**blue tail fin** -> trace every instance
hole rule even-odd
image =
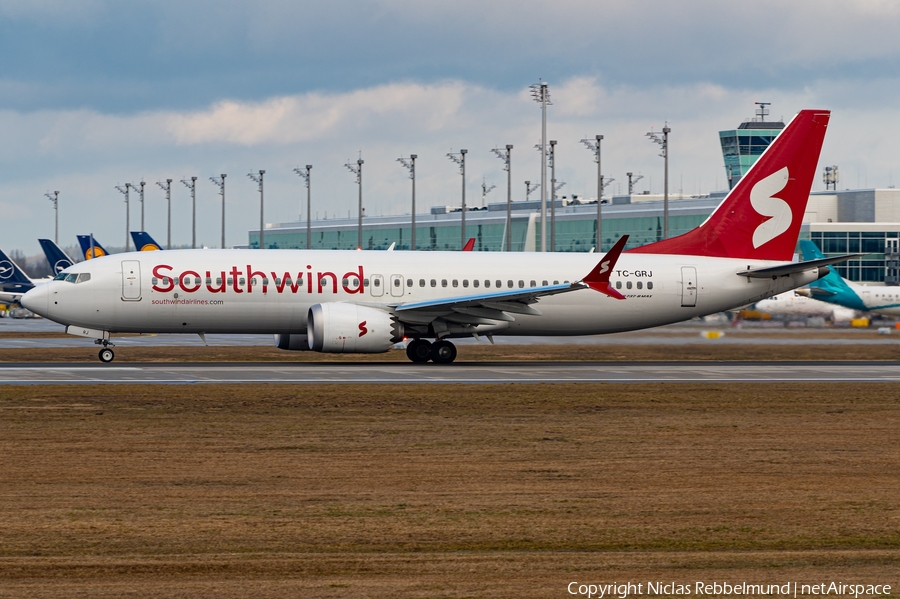
[[[30,279],[18,265],[0,249],[0,287],[5,291],[13,292],[26,291],[34,286]]]
[[[78,240],[85,260],[108,255],[108,253],[99,243],[94,237],[93,241],[93,253],[91,253],[92,247],[91,241],[92,237],[91,235],[77,235]]]
[[[162,249],[160,245],[147,233],[143,231],[132,231],[131,234],[135,247],[139,251],[153,251]]]
[[[45,239],[38,239],[54,274],[58,274],[67,268],[72,266],[73,262],[61,249],[53,240]]]
[[[837,272],[834,268],[830,267],[830,273],[822,278],[809,284],[810,291],[813,298],[857,310],[865,311],[867,308],[862,300],[857,294]],[[801,253],[801,258],[806,261],[825,258],[825,256],[812,240],[802,240],[799,242]]]

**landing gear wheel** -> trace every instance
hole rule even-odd
[[[432,345],[429,341],[421,339],[414,339],[408,343],[406,350],[407,355],[410,360],[415,363],[426,363],[431,359]]]
[[[434,363],[443,364],[448,364],[453,362],[457,355],[457,350],[454,344],[446,340],[442,340],[433,344],[431,348],[431,358]]]
[[[101,362],[108,363],[112,362],[114,358],[114,354],[113,350],[107,347],[100,350],[99,354],[99,358]]]

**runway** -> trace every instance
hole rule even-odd
[[[543,362],[463,363],[448,365],[388,363],[132,363],[103,365],[99,364],[28,363],[0,365],[0,384],[245,384],[286,383],[389,384],[398,385],[418,383],[493,384],[530,383],[661,383],[816,382],[900,382],[900,363],[896,362],[631,362]]]

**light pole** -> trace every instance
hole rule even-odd
[[[546,109],[547,105],[551,104],[549,90],[546,82],[541,81],[531,86],[532,99],[541,104],[542,112],[542,128],[541,151],[542,158],[541,173],[541,252],[547,252],[546,234],[547,230],[546,211],[546,176],[547,164],[546,147],[547,143],[546,122]]]
[[[51,194],[50,192],[45,193],[45,196],[53,202],[53,206],[55,211],[55,231],[54,242],[58,245],[58,199],[59,191],[55,191]]]
[[[221,248],[225,249],[226,232],[225,217],[226,212],[225,203],[225,182],[226,174],[220,174],[220,178],[210,177],[210,181],[214,183],[219,189],[219,194],[222,198],[222,214],[221,237]]]
[[[467,240],[466,233],[466,214],[467,210],[466,205],[466,188],[465,165],[465,158],[467,151],[466,149],[461,149],[459,153],[448,153],[447,156],[449,158],[454,162],[459,165],[462,178],[462,200],[461,223],[461,249],[464,247]]]
[[[409,160],[402,157],[396,160],[408,169],[410,174],[410,178],[412,181],[412,198],[411,221],[411,250],[414,251],[417,249],[416,242],[416,205],[415,207],[416,191],[415,162],[418,154],[411,154]]]
[[[639,174],[636,176],[631,172],[626,173],[628,180],[628,194],[629,196],[633,195],[634,185],[636,183],[643,178],[643,175]]]
[[[666,122],[666,124],[662,130],[662,138],[652,131],[646,134],[650,140],[660,145],[662,149],[660,156],[664,158],[664,201],[663,234],[663,239],[668,239],[668,233],[669,210],[668,205],[668,135],[671,131]]]
[[[167,249],[171,249],[171,185],[172,179],[166,179],[165,185],[161,182],[157,182],[157,185],[166,192],[167,206]]]
[[[144,205],[144,195],[145,181],[142,179],[140,182],[139,187],[133,184],[131,186],[132,188],[139,189],[139,197],[141,205],[141,232],[145,231]]]
[[[586,138],[581,140],[587,149],[592,150],[595,156],[595,161],[598,165],[597,176],[598,191],[597,196],[597,220],[596,243],[596,252],[602,252],[602,211],[601,207],[602,205],[603,183],[601,157],[601,143],[604,138],[604,135],[595,135],[595,142]]]
[[[551,185],[550,204],[551,208],[550,221],[550,251],[555,253],[555,203],[557,187],[556,188],[555,165],[555,147],[558,141],[554,140],[550,140],[550,145],[549,156],[551,172]]]
[[[492,150],[500,159],[504,161],[504,165],[503,170],[507,171],[507,207],[506,230],[506,252],[511,251],[511,206],[512,202],[511,197],[511,151],[513,148],[513,144],[506,144],[504,153],[502,149],[496,148]]]
[[[531,186],[531,181],[525,180],[526,188],[526,202],[530,201],[530,194],[534,191],[541,187],[541,184],[539,183],[534,186]]]
[[[349,162],[345,165],[350,171],[356,175],[356,182],[358,186],[358,192],[359,196],[358,203],[358,249],[362,249],[363,239],[363,216],[362,193],[362,167],[364,163],[360,156],[356,162],[356,164]]]
[[[127,183],[123,186],[116,186],[117,190],[124,194],[126,206],[126,224],[125,228],[126,236],[125,234],[126,242],[126,252],[130,252],[130,209],[129,194],[131,183]]]
[[[191,191],[192,207],[192,249],[196,249],[196,183],[197,177],[193,175],[189,180],[185,178],[180,181]]]
[[[253,172],[247,174],[249,178],[258,184],[258,188],[260,195],[260,221],[259,244],[259,249],[265,249],[264,240],[264,176],[265,170],[259,170],[258,173],[259,173],[258,178]]]
[[[312,165],[306,165],[304,170],[297,167],[293,169],[295,173],[304,179],[305,184],[307,191],[307,201],[306,212],[307,216],[306,223],[307,249],[311,249],[311,193],[310,178]]]

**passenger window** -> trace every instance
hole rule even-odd
[[[178,277],[173,278],[173,280],[174,286],[179,286],[180,284],[180,278]]]
[[[380,287],[381,281],[380,279],[375,279],[374,278],[373,283],[375,287]]]
[[[616,281],[615,285],[616,289],[622,289],[622,283],[619,279],[619,281]]]
[[[211,278],[209,277],[207,277],[205,281],[206,285],[211,285]]]
[[[473,280],[473,287],[478,288],[479,286],[479,280],[475,279],[477,280]]]
[[[537,287],[536,282],[535,280],[531,280],[530,283],[530,287]]]
[[[487,288],[488,288],[492,285],[491,284],[490,280],[485,280],[484,282],[484,286]]]
[[[231,277],[230,276],[227,280],[227,284],[228,286],[232,286],[233,284],[233,278]],[[177,285],[177,280],[176,283]]]
[[[508,284],[507,282],[508,288],[513,288],[514,286],[514,282],[512,280],[508,280]]]
[[[247,283],[246,282],[245,278],[241,277],[239,280],[239,285],[243,286]]]
[[[413,281],[412,279],[408,279],[407,282],[407,287],[413,287]]]
[[[652,290],[653,289],[653,285],[652,281],[649,281],[647,284],[647,288],[648,290]]]
[[[502,281],[500,280],[496,280],[495,283],[497,288],[501,288],[502,286]]]
[[[346,287],[349,286],[349,279],[345,278],[343,278],[342,281],[342,286]]]
[[[222,279],[221,277],[217,277],[216,280],[216,285],[219,286],[222,284]],[[277,278],[276,281],[279,281]],[[280,285],[280,282],[279,283]]]
[[[265,286],[269,284],[269,280],[267,278],[263,278],[262,281],[263,285]]]
[[[431,279],[430,282],[430,286],[433,288],[437,286],[437,282],[435,279]]]
[[[525,284],[523,280],[519,280],[518,283],[518,287],[520,288],[524,288],[525,286]]]
[[[442,279],[441,285],[442,287],[446,287],[448,286],[448,282],[446,279]]]
[[[254,276],[250,281],[251,286],[257,286],[257,280]],[[199,284],[199,281],[198,282]]]
[[[425,287],[426,285],[426,283],[424,279],[420,279],[419,282],[419,287]]]
[[[289,276],[285,278],[285,283],[286,285],[290,285],[291,283],[291,276],[290,278]],[[229,285],[231,284],[231,280],[229,277]]]
[[[463,279],[463,286],[464,288],[468,288],[469,284],[469,282],[466,278],[464,281]]]
[[[638,281],[636,284],[637,289],[642,289],[643,285],[641,281]]]
[[[631,281],[627,281],[626,284],[626,288],[628,289],[632,289],[632,283]]]
[[[558,285],[559,283],[559,281],[558,280],[554,280],[553,283],[553,285]]]
[[[401,279],[397,278],[396,277],[393,281],[393,286],[396,287],[400,287],[401,281]]]
[[[367,278],[366,277],[363,281],[363,286],[365,287],[369,287],[369,279]]]
[[[454,279],[453,281],[452,279],[452,287],[456,288],[457,286],[458,288],[458,280]]]
[[[158,280],[157,277],[152,277],[151,281],[152,285],[156,285],[158,284]],[[59,275],[53,280],[58,280],[60,279]]]
[[[543,280],[542,282],[542,286],[546,286],[548,285],[548,281],[547,280]]]

